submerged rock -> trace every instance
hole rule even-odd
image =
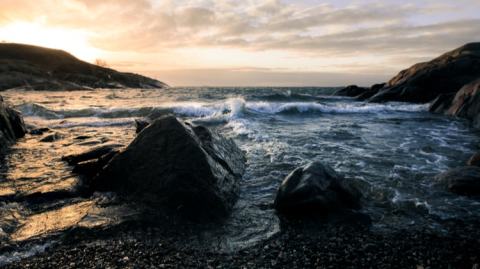
[[[26,128],[21,115],[19,112],[13,109],[4,102],[2,97],[0,95],[0,153],[4,151],[7,147],[15,141],[15,140],[24,136],[26,132]]]
[[[449,191],[457,194],[464,195],[480,195],[480,167],[472,166],[466,166],[454,168],[446,172],[440,174],[436,176],[436,180],[440,183],[445,185]]]
[[[330,213],[336,213],[341,211],[360,208],[360,200],[361,196],[359,191],[331,168],[319,162],[313,162],[305,166],[297,168],[286,177],[279,188],[275,199],[274,206],[277,211],[283,215],[295,217],[311,217],[324,216]]]
[[[334,95],[341,96],[355,97],[364,93],[370,89],[364,87],[360,87],[356,85],[351,85],[339,90],[337,90],[334,94]]]
[[[426,103],[431,101],[441,94],[455,93],[464,85],[480,77],[480,43],[470,43],[443,55],[429,62],[415,64],[411,67],[402,71],[388,82],[383,89],[371,98],[370,101],[375,102],[398,101],[421,103]]]
[[[29,131],[29,134],[34,135],[43,135],[45,133],[50,131],[50,129],[46,127],[41,127],[43,128],[36,128]]]
[[[50,134],[45,136],[38,141],[43,142],[54,142],[58,140],[60,140],[64,138],[63,134],[57,133],[59,132],[54,132],[56,133]]]
[[[135,201],[140,201],[168,212],[192,218],[219,217],[227,215],[237,199],[239,182],[245,168],[245,159],[244,154],[231,139],[225,138],[219,134],[202,126],[194,126],[183,123],[173,116],[164,116],[154,121],[144,129],[123,151],[116,155],[92,182],[94,188],[100,190],[114,190]]]

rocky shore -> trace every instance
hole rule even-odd
[[[239,196],[239,188],[246,164],[245,154],[234,141],[207,127],[178,119],[174,116],[161,114],[137,120],[137,134],[128,145],[107,144],[60,158],[82,179],[68,197],[92,197],[99,192],[110,192],[117,198],[114,203],[134,205],[140,209],[138,218],[107,227],[83,228],[77,224],[88,215],[93,200],[81,205],[84,213],[78,220],[71,217],[72,223],[58,243],[35,255],[9,263],[4,268],[445,268],[480,268],[480,221],[474,218],[442,220],[442,228],[418,226],[413,222],[410,228],[386,229],[373,225],[369,216],[361,212],[363,198],[355,178],[346,178],[324,163],[316,161],[294,169],[281,183],[274,199],[264,207],[275,210],[281,224],[280,231],[268,239],[246,247],[229,251],[195,243],[206,226],[215,229],[229,216]],[[335,93],[373,102],[393,101],[428,102],[438,98],[432,106],[434,111],[470,119],[476,124],[478,116],[478,52],[480,46],[476,43],[467,45],[427,63],[420,64],[404,71],[387,83],[365,88],[352,85]],[[480,191],[480,171],[474,155],[467,166],[459,167],[433,177],[433,181],[452,193],[476,199]],[[20,114],[0,101],[0,146],[6,148],[27,132]],[[33,89],[49,88],[52,81],[60,85],[58,89],[66,89],[71,86],[88,87],[100,86],[85,81],[98,80],[98,73],[111,77],[106,69],[91,69],[93,77],[82,79],[75,75],[60,74],[56,77],[36,78]],[[102,78],[100,87],[117,87],[122,80],[121,87],[164,87],[157,82],[141,77],[110,81]],[[39,135],[39,143],[53,143],[63,138],[61,134],[45,128],[31,129],[31,135]],[[30,243],[43,242],[40,236],[30,242],[17,244],[25,247]],[[52,54],[64,59],[73,57],[56,51]],[[49,199],[39,191],[34,199]],[[447,70],[456,70],[445,77]],[[4,248],[6,254],[11,244]]]
[[[444,268],[475,269],[480,267],[480,236],[478,220],[447,223],[448,231],[440,233],[414,226],[410,229],[391,232],[383,232],[359,227],[317,224],[300,228],[285,227],[282,232],[254,246],[231,252],[221,252],[212,249],[198,248],[185,239],[178,228],[176,232],[153,227],[126,226],[114,231],[103,231],[92,234],[72,233],[69,242],[57,247],[52,248],[34,257],[10,264],[4,268],[161,268],[424,268],[439,269]]]

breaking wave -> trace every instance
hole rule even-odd
[[[415,112],[426,111],[429,105],[422,105],[395,103],[380,104],[362,103],[343,103],[327,104],[316,102],[268,102],[264,101],[256,102],[247,102],[242,98],[233,98],[222,102],[216,103],[173,103],[155,107],[113,108],[102,108],[98,107],[64,110],[51,109],[35,103],[25,103],[16,107],[26,116],[50,119],[80,118],[85,117],[112,118],[145,117],[152,113],[171,113],[184,117],[218,119],[228,119],[241,117],[247,114],[317,114],[326,113],[330,114],[353,113],[371,113],[394,112]]]

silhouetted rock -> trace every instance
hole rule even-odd
[[[204,218],[225,216],[229,213],[237,198],[239,181],[244,171],[245,165],[245,158],[243,152],[238,148],[233,140],[225,138],[217,133],[202,126],[194,126],[181,122],[173,116],[165,116],[157,119],[140,132],[127,148],[115,156],[93,181],[93,188],[100,190],[114,190],[135,201],[141,201],[170,213],[191,218]]]
[[[462,167],[458,167],[437,175],[436,178],[440,183],[445,185],[448,190],[454,193],[462,195],[480,195],[480,167],[474,166],[466,166]]]
[[[414,66],[402,71],[388,82],[382,90],[369,100],[373,102],[398,101],[421,103],[430,102],[441,94],[446,94],[455,93],[464,85],[480,77],[480,43],[470,43],[443,55],[429,62],[415,64]]]
[[[280,213],[287,216],[298,217],[315,217],[347,210],[360,208],[360,202],[361,194],[355,187],[351,185],[331,168],[319,162],[313,162],[303,167],[299,167],[289,174],[282,183],[278,190],[274,204],[275,209]]]
[[[480,79],[478,79],[464,86],[461,90],[457,92],[450,106],[445,114],[459,117],[466,118],[472,121],[474,128],[480,128]]]
[[[76,58],[67,52],[63,51],[28,45],[8,43],[4,43],[0,45],[0,90],[4,90],[14,88],[21,88],[35,90],[70,90],[94,88],[164,88],[168,86],[160,81],[139,75],[130,73],[123,73],[110,69],[87,63]]]
[[[334,95],[339,96],[343,96],[354,97],[364,93],[364,92],[368,91],[368,88],[360,87],[356,85],[351,85],[339,90],[337,90],[334,94]]]
[[[10,144],[14,143],[15,140],[24,136],[26,132],[26,128],[21,115],[19,112],[13,109],[4,102],[2,97],[0,95],[0,153],[2,153]]]
[[[375,84],[373,85],[367,90],[361,94],[357,96],[356,97],[357,100],[362,101],[366,100],[370,98],[379,92],[386,84],[387,83],[378,83],[380,84]]]

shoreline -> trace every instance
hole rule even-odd
[[[218,251],[207,248],[201,249],[187,243],[189,233],[179,236],[182,232],[150,226],[125,226],[108,231],[89,234],[71,233],[66,241],[59,246],[48,248],[43,253],[6,265],[5,268],[157,268],[470,268],[477,268],[480,264],[480,222],[476,220],[460,221],[447,221],[445,234],[428,229],[417,229],[383,232],[351,226],[333,225],[317,226],[303,225],[285,227],[282,231],[268,239],[261,241],[256,245],[231,252]]]

